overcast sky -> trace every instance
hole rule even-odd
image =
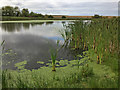
[[[88,15],[90,16],[96,14],[108,16],[118,16],[118,1],[120,0],[0,0],[0,7],[8,5],[15,6],[17,6],[21,8],[21,9],[24,8],[28,8],[29,10],[37,13],[57,15],[76,15],[74,16],[84,15],[84,16]]]

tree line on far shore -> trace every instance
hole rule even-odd
[[[5,6],[1,8],[2,14],[2,16],[8,16],[21,17],[35,17],[48,18],[55,18],[51,15],[46,15],[48,14],[44,15],[40,13],[30,12],[27,8],[23,8],[21,11],[20,8],[17,6],[14,7],[10,6]],[[66,16],[61,16],[61,18],[66,18]]]
[[[27,9],[29,8],[24,8],[20,10],[21,9],[17,6],[14,7],[10,6],[2,6],[4,7],[0,8],[0,11],[2,11],[2,16],[16,17],[40,17],[42,19],[55,19],[57,18],[53,15],[46,15],[48,14],[44,15],[40,13],[36,13],[32,11],[31,12]],[[106,15],[106,17],[98,15],[99,14],[95,14],[95,15],[91,17],[93,18],[108,18]],[[68,18],[68,17],[64,15],[62,17],[60,14],[61,18],[62,19],[70,19],[70,17]],[[112,17],[116,18],[116,16],[114,16]],[[74,19],[76,19],[75,17]],[[73,18],[72,17],[72,19],[73,19]],[[78,19],[78,18],[77,17],[77,19]]]

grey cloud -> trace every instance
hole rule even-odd
[[[97,14],[106,15],[118,15],[118,3],[116,2],[80,2],[76,3],[78,2],[71,3],[57,2],[54,4],[51,2],[45,1],[47,2],[27,2],[27,0],[24,1],[26,2],[18,2],[14,4],[17,5],[22,8],[29,8],[30,11],[33,11],[39,13],[50,14],[48,13],[57,14],[72,15],[93,15],[97,13]]]
[[[92,15],[96,13],[104,15],[117,15],[117,11],[118,5],[117,7],[118,3],[116,2],[85,2],[87,3],[83,2],[85,3],[73,3],[75,4],[69,3],[70,4],[64,3],[59,3],[59,5],[57,6],[55,6],[50,3],[41,3],[35,4],[35,6],[34,10],[37,12],[43,11],[47,13],[51,12],[52,13],[60,14],[62,13],[67,14],[69,13],[71,15],[84,15],[82,14],[84,11],[85,16],[86,14],[88,15]],[[33,9],[32,7],[31,9]]]

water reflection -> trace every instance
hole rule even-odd
[[[67,22],[63,21],[61,22],[64,24]]]
[[[31,23],[32,28],[33,27],[37,25],[42,25],[40,26],[44,25],[45,22],[40,22],[38,23]]]
[[[58,21],[54,22],[48,22],[30,23],[3,23],[0,27],[1,27],[0,32],[2,29],[2,37],[4,41],[5,39],[5,51],[2,53],[7,52],[3,57],[2,60],[3,60],[3,64],[2,65],[3,69],[16,69],[14,64],[25,60],[27,61],[27,65],[24,67],[27,69],[37,69],[41,67],[41,65],[36,62],[38,61],[42,61],[46,63],[50,61],[47,60],[50,60],[50,53],[49,51],[51,47],[57,48],[56,47],[56,42],[59,38],[61,45],[64,41],[59,32],[59,30],[63,30],[63,26],[61,21]],[[57,60],[60,60],[61,58],[70,60],[73,59],[73,55],[71,54],[70,54],[69,50],[61,49],[59,53],[58,54]],[[8,50],[11,49],[13,54],[9,54],[8,55]]]
[[[50,25],[54,23],[55,22],[45,22],[47,23],[43,22],[38,22],[40,23],[2,23],[0,26],[1,27],[3,31],[8,32],[13,32],[17,31],[18,32],[23,29],[25,30],[29,30],[31,26],[32,27],[39,25],[41,26],[45,24],[48,25]]]
[[[51,21],[50,22],[46,22],[46,25],[51,25],[55,22]]]
[[[30,23],[26,23],[22,24],[22,25],[25,30],[29,30],[30,26]]]
[[[22,29],[22,25],[24,24],[18,23],[20,24],[16,23],[7,23],[9,24],[5,23],[3,23],[1,24],[2,30],[9,32],[21,31],[20,30]]]
[[[36,63],[38,62],[36,61],[44,61],[45,63],[50,62],[47,60],[50,60],[50,52],[49,50],[54,47],[54,48],[58,48],[56,47],[56,43],[52,40],[44,38],[39,36],[29,35],[5,35],[4,34],[3,39],[6,40],[5,49],[5,51],[3,51],[3,54],[6,50],[11,49],[14,53],[16,53],[15,55],[10,54],[4,55],[2,59],[3,61],[3,69],[17,69],[14,66],[14,64],[25,60],[28,62],[26,66],[24,67],[27,69],[37,69],[41,67],[41,65]],[[68,50],[61,49],[59,53],[58,51],[58,55],[57,60],[60,60],[61,58],[66,59],[72,60],[73,58],[71,54],[70,54]],[[9,62],[11,63],[8,63]]]
[[[59,28],[61,29],[60,27],[63,27],[64,24],[68,24],[68,22],[67,21],[56,21],[56,22],[55,21],[49,21],[49,22],[33,22],[33,23],[3,23],[0,26],[2,30],[2,31],[5,31],[5,32],[16,32],[17,31],[17,32],[21,32],[22,30],[30,30],[31,28],[33,28],[33,27],[37,27],[37,26],[43,26],[43,27],[47,27],[47,28],[52,26],[52,27],[58,27],[58,30]],[[48,26],[48,27],[47,26]]]

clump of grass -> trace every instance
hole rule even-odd
[[[56,62],[57,54],[59,50],[59,49],[52,48],[50,51],[52,63],[52,71],[56,71],[55,66]],[[57,46],[59,46],[59,40],[57,40]]]
[[[84,67],[83,65],[81,72],[83,77],[87,77],[93,75],[94,73],[93,72],[93,68],[91,66],[90,68],[88,64],[87,63]]]
[[[51,55],[52,65],[53,68],[52,71],[56,71],[55,68],[55,63],[57,55],[57,54],[56,50],[52,49],[51,51]]]
[[[2,86],[3,88],[7,88],[8,86],[7,85],[7,81],[6,74],[7,70],[3,70],[5,71],[2,71]]]
[[[88,78],[90,79],[86,82],[88,82],[88,87],[95,88],[100,88],[98,87],[105,88],[116,88],[117,90],[118,86],[118,78],[117,80],[118,77],[111,78],[107,77],[91,77],[93,78]]]
[[[1,47],[5,42],[5,40],[3,40],[1,44]]]

